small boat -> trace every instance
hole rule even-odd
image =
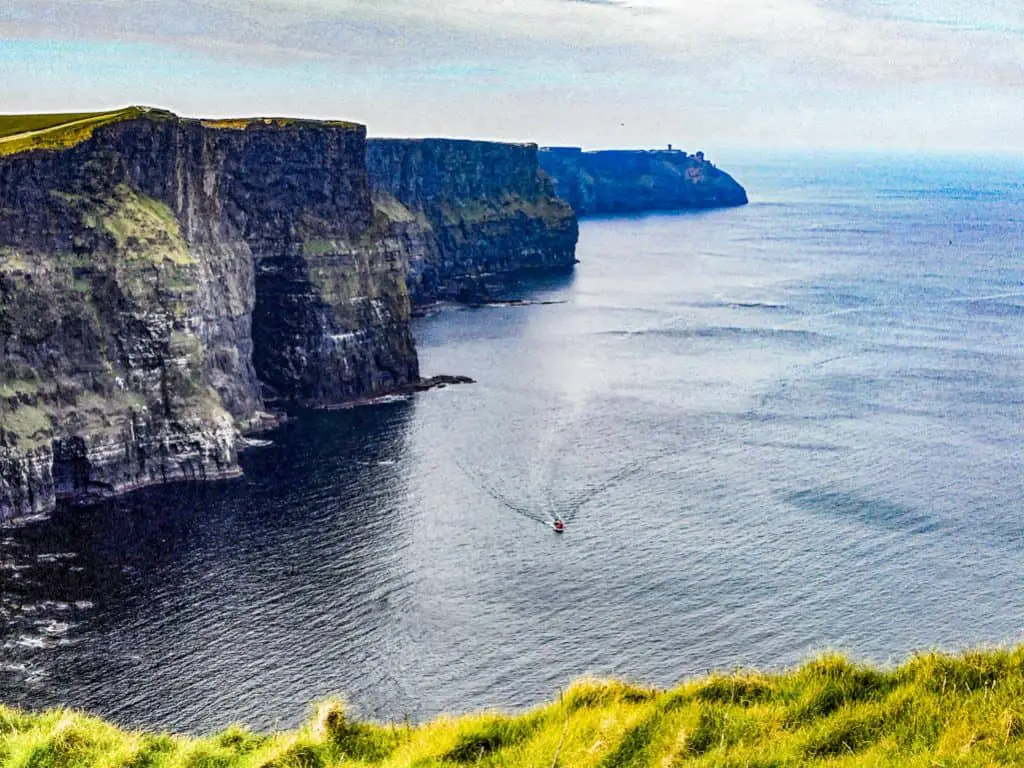
[[[553,530],[557,533],[563,533],[565,530],[565,524],[560,518],[555,520],[552,524]]]

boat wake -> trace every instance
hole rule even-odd
[[[472,480],[475,485],[482,490],[490,497],[506,508],[524,518],[547,526],[553,523],[554,519],[546,517],[542,514],[514,502],[488,482],[482,474],[471,469],[457,459],[453,461],[465,475]]]
[[[577,492],[564,501],[556,504],[550,508],[549,516],[552,521],[557,517],[568,523],[573,521],[577,517],[578,513],[605,493],[613,489],[621,483],[639,473],[647,466],[646,462],[634,461],[608,477],[590,482]]]
[[[556,499],[554,493],[548,493],[544,504],[537,509],[515,502],[505,493],[499,490],[478,471],[471,468],[457,460],[453,461],[473,483],[488,496],[505,508],[526,519],[553,528],[558,519],[567,524],[575,520],[581,511],[604,494],[645,469],[649,465],[643,461],[633,461],[612,475],[591,481],[565,499]]]

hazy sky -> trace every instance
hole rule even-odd
[[[732,146],[1008,150],[1024,151],[1024,0],[286,0],[0,0],[0,112],[85,110],[138,103],[162,106],[186,115],[280,114],[347,118],[367,123],[374,135],[445,135],[605,147],[674,144],[690,150]]]

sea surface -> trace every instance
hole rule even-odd
[[[1017,158],[834,156],[720,158],[751,193],[749,207],[703,213],[594,219],[583,222],[575,276],[519,285],[520,297],[560,303],[440,311],[415,325],[424,374],[469,374],[479,382],[349,412],[305,413],[244,455],[245,478],[216,484],[152,489],[94,509],[61,509],[52,519],[6,528],[0,536],[0,701],[34,707],[66,703],[125,724],[203,733],[239,720],[257,728],[294,726],[318,697],[341,694],[365,717],[405,721],[493,706],[517,711],[552,698],[571,680],[586,673],[664,685],[716,668],[787,668],[826,648],[888,665],[926,648],[956,649],[1024,640],[1024,161]],[[554,514],[568,521],[563,536],[547,527]]]

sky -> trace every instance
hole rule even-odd
[[[285,115],[356,120],[377,136],[451,136],[597,148],[675,145],[684,149],[871,149],[883,151],[1024,151],[1024,0],[0,0],[0,112],[86,111],[135,104],[158,106],[189,116]]]

